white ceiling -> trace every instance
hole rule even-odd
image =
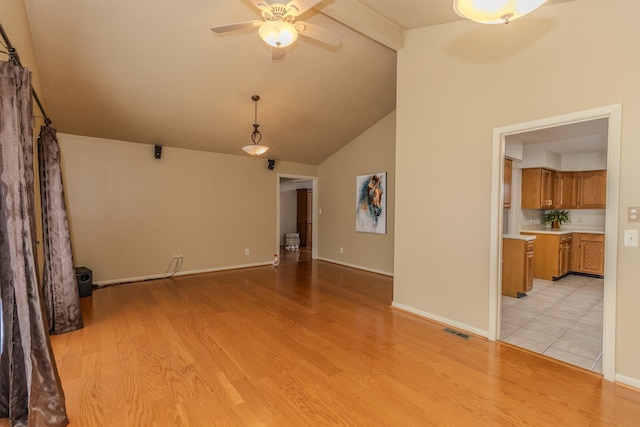
[[[59,132],[231,154],[242,154],[241,147],[248,144],[254,118],[253,94],[259,95],[258,120],[264,143],[272,148],[264,157],[314,164],[318,164],[395,109],[396,67],[396,50],[402,47],[403,30],[459,20],[448,0],[325,0],[300,18],[343,34],[343,43],[335,49],[302,37],[287,50],[284,59],[272,60],[270,49],[259,39],[256,29],[214,35],[209,27],[260,18],[259,11],[247,0],[121,0],[99,1],[73,0],[25,0],[31,25],[44,91],[47,112]],[[548,0],[552,3],[572,0]]]
[[[607,151],[608,141],[608,118],[603,118],[594,120],[547,128],[511,135],[506,138],[507,143],[513,142],[517,143],[521,142],[525,145],[560,154],[595,153],[602,153]]]

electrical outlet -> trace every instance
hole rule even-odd
[[[250,250],[251,249],[247,248],[245,250],[245,255],[249,255],[250,254]]]
[[[342,254],[343,254],[343,247],[340,247],[339,249],[339,253]]]

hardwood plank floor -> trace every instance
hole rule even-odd
[[[443,326],[391,308],[392,278],[318,261],[297,262],[284,256],[277,270],[270,266],[173,278],[102,288],[81,301],[86,328],[51,338],[65,394],[71,426],[294,426],[317,425],[372,426],[444,426],[523,425],[536,426],[635,425],[640,417],[640,391],[604,381],[601,376],[476,336],[468,340],[443,332]]]

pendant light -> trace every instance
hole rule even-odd
[[[255,156],[263,154],[268,151],[269,147],[263,145],[259,145],[262,138],[260,131],[258,130],[259,126],[257,122],[257,103],[260,99],[259,95],[254,95],[250,98],[255,102],[255,119],[253,125],[254,129],[251,135],[252,144],[243,147],[243,150],[247,153]]]
[[[453,0],[453,9],[459,16],[479,23],[488,24],[507,24],[511,21],[519,18],[531,12],[544,4],[547,0]]]

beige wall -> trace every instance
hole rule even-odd
[[[323,210],[319,217],[318,258],[330,261],[391,275],[393,274],[395,203],[395,125],[396,115],[394,111],[318,166],[318,208]],[[387,171],[387,231],[386,235],[355,232],[356,176]],[[344,250],[342,254],[338,251],[341,246]]]
[[[270,263],[278,244],[276,211],[278,172],[314,176],[317,167],[280,161],[274,170],[268,170],[265,159],[163,147],[161,159],[154,159],[152,145],[60,134],[59,141],[61,146],[64,176],[76,266],[84,265],[93,270],[94,280],[99,283],[115,282],[161,275],[166,272],[174,255],[184,255],[183,272],[194,272],[241,266]],[[251,255],[244,255],[248,247]]]
[[[640,158],[640,54],[640,30],[636,18],[640,13],[640,2],[633,0],[581,0],[544,7],[529,16],[505,26],[484,26],[465,21],[410,31],[406,35],[406,46],[398,55],[397,139],[396,144],[396,226],[394,304],[406,306],[431,317],[449,320],[480,332],[487,332],[489,324],[489,278],[490,256],[490,211],[492,160],[492,133],[494,128],[620,103],[623,107],[620,175],[619,230],[607,230],[618,235],[616,373],[632,381],[640,382],[640,341],[636,330],[640,322],[639,249],[622,247],[622,228],[638,229],[638,224],[626,222],[627,206],[639,206]]]

